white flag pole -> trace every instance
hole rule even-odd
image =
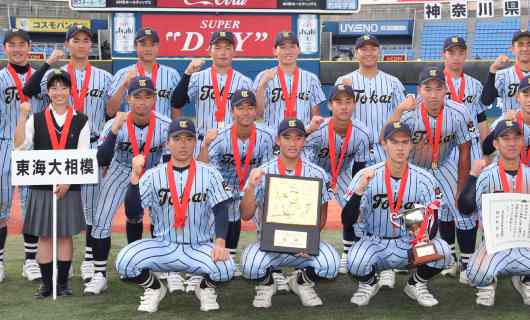
[[[53,229],[52,234],[53,240],[52,238],[53,256],[53,273],[52,280],[53,296],[53,300],[57,300],[57,279],[58,275],[57,260],[57,197],[56,193],[57,189],[57,185],[53,185],[53,202],[52,227]]]

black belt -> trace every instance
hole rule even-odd
[[[90,143],[93,143],[98,141],[100,136],[98,135],[94,135],[96,136],[91,136],[90,139]]]
[[[403,238],[400,236],[390,237],[380,236],[376,236],[376,237],[386,240],[393,240]],[[366,233],[366,235],[370,237],[375,235],[370,233]]]

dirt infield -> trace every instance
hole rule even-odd
[[[18,234],[21,232],[23,219],[20,208],[19,201],[18,192],[15,193],[11,216],[8,222],[9,230],[9,234]],[[328,217],[326,227],[326,229],[339,229],[341,225],[340,208],[336,202],[332,201],[329,206],[328,211]],[[113,232],[125,232],[125,213],[122,205],[119,209],[113,224]],[[250,222],[244,222],[242,225],[242,231],[248,231],[255,230],[254,224]],[[147,218],[144,222],[144,229],[148,230],[149,226],[149,219]]]

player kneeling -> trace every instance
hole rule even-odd
[[[288,284],[291,291],[298,295],[303,305],[310,307],[322,305],[322,301],[314,290],[316,280],[320,277],[330,279],[335,278],[338,273],[340,257],[336,250],[328,243],[321,241],[319,247],[319,253],[316,257],[302,253],[296,254],[269,252],[261,251],[259,241],[245,248],[241,256],[241,270],[244,277],[248,279],[257,281],[256,294],[252,305],[257,308],[268,308],[272,306],[271,300],[277,289],[273,276],[273,270],[286,267],[297,268],[288,279]],[[306,132],[303,123],[296,119],[284,119],[279,125],[277,143],[280,149],[279,156],[258,168],[252,170],[244,189],[245,193],[240,205],[241,219],[246,220],[254,219],[258,229],[258,237],[261,226],[263,207],[265,195],[265,174],[272,174],[318,178],[323,180],[322,189],[321,227],[325,226],[327,214],[327,203],[332,199],[329,178],[323,169],[302,158],[301,154],[304,148]]]
[[[154,276],[153,272],[183,272],[202,275],[203,279],[195,288],[195,293],[200,302],[200,310],[207,311],[219,309],[215,290],[216,282],[225,282],[233,277],[235,266],[225,247],[228,219],[227,200],[232,197],[219,172],[211,167],[193,159],[193,153],[196,143],[195,125],[189,119],[179,118],[172,122],[169,129],[167,145],[171,155],[171,161],[147,171],[140,180],[145,159],[140,155],[133,160],[133,170],[126,196],[129,210],[141,211],[148,207],[154,227],[154,239],[138,240],[128,245],[119,252],[116,262],[116,267],[122,279],[136,283],[145,289],[138,311],[157,312],[160,301],[166,296],[167,288]],[[210,215],[212,211],[215,216],[215,240],[212,244],[213,229],[211,231]]]
[[[530,169],[521,162],[520,157],[524,144],[522,132],[516,121],[502,120],[496,126],[491,134],[494,139],[493,144],[499,155],[499,160],[482,170],[486,163],[482,160],[476,160],[463,191],[458,201],[459,207],[464,214],[472,214],[477,208],[482,217],[482,195],[490,193],[496,193],[500,192],[529,193],[530,189]],[[478,289],[476,301],[477,305],[494,306],[496,280],[498,276],[507,275],[512,275],[512,284],[522,297],[525,304],[530,306],[530,248],[525,247],[503,250],[490,255],[486,250],[485,241],[483,241],[470,260],[467,270],[467,277],[471,285]],[[521,85],[520,90],[525,90],[529,87]]]
[[[384,270],[406,268],[409,263],[409,252],[413,238],[402,226],[404,222],[396,217],[402,209],[411,209],[415,204],[428,205],[440,196],[438,184],[432,175],[423,169],[408,163],[409,154],[412,148],[411,131],[404,123],[394,122],[387,125],[384,129],[382,145],[387,155],[387,160],[362,170],[354,178],[345,197],[348,202],[346,206],[353,214],[343,217],[349,225],[356,221],[361,210],[364,214],[365,228],[365,236],[351,248],[348,255],[348,271],[359,280],[359,287],[351,299],[351,303],[361,306],[367,305],[381,287],[376,274]],[[430,293],[427,284],[428,280],[438,274],[453,261],[449,246],[446,242],[440,239],[431,240],[441,258],[419,266],[411,275],[404,290],[407,295],[423,306],[430,307],[438,304],[438,300]]]

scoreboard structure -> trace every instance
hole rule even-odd
[[[359,0],[69,0],[69,5],[72,10],[85,11],[151,11],[174,12],[215,12],[224,13],[228,12],[233,13],[285,13],[298,14],[302,13],[327,14],[349,14],[359,12],[360,8]]]

